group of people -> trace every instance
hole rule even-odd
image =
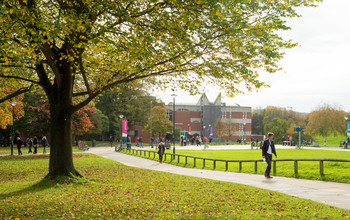
[[[28,147],[29,151],[28,150],[28,154],[31,153],[36,154],[39,152],[37,151],[39,144],[39,139],[35,136],[32,138],[27,137],[23,142],[20,137],[18,137],[16,138],[16,142],[18,153],[18,155],[22,155],[23,154],[21,150],[23,144],[24,147]],[[43,136],[41,140],[41,144],[43,147],[43,154],[46,154],[46,148],[49,145],[46,136]]]
[[[293,140],[292,136],[287,136],[287,137],[286,139],[284,135],[282,138],[282,145],[284,146],[288,146],[286,145],[291,146],[292,146]]]

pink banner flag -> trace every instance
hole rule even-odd
[[[123,137],[127,137],[127,120],[123,120],[122,123],[122,135]]]

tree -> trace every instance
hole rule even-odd
[[[234,134],[237,130],[237,124],[231,123],[227,123],[222,120],[223,119],[219,119],[221,118],[217,119],[215,126],[214,124],[215,132],[220,138],[227,137],[227,140],[229,140]]]
[[[265,124],[264,129],[265,132],[270,132],[274,133],[274,139],[276,143],[281,143],[282,137],[286,135],[287,134],[287,130],[289,129],[292,122],[294,122],[290,119],[288,120],[277,118],[273,118],[269,123]]]
[[[348,114],[341,109],[335,106],[331,106],[327,104],[324,105],[319,107],[315,110],[309,114],[309,119],[308,128],[313,134],[317,134],[322,136],[323,138],[324,136],[324,146],[326,146],[327,138],[328,137],[333,134],[335,135],[338,134],[343,134],[346,129],[344,119],[347,115]]]
[[[223,137],[227,135],[227,123],[223,122],[220,118],[218,120],[217,118],[216,124],[214,126],[214,130],[217,136],[219,137]]]
[[[156,106],[152,108],[152,117],[153,118],[149,117],[146,124],[144,128],[146,131],[150,133],[152,128],[152,134],[158,134],[159,136],[160,137],[172,132],[173,126],[172,122],[171,122],[166,114],[167,113],[167,109],[164,107],[160,106]]]
[[[156,98],[151,96],[146,92],[142,89],[140,84],[133,87],[118,87],[118,91],[113,91],[107,92],[103,94],[98,98],[98,102],[96,103],[96,107],[101,110],[103,114],[107,116],[109,120],[109,134],[117,134],[120,138],[121,134],[120,126],[121,124],[120,115],[124,115],[124,118],[128,120],[128,126],[131,130],[134,126],[133,122],[138,122],[144,125],[149,117],[151,105],[155,105],[162,104],[157,102]]]
[[[12,106],[10,101],[6,100],[2,101],[4,102],[0,102],[0,119],[1,117],[0,124],[0,128],[2,129],[6,129],[8,125],[12,126],[13,118],[13,106]],[[17,102],[17,103],[14,109],[14,115],[15,119],[18,119],[24,116],[24,106],[23,101],[22,101],[24,97],[23,93],[12,98],[13,101]],[[3,81],[1,82],[0,83],[0,88],[2,88],[0,91],[0,97],[11,95],[17,91],[14,86],[10,84],[5,86]]]
[[[75,177],[80,175],[74,167],[72,149],[72,115],[102,93],[119,85],[129,86],[145,78],[148,83],[168,83],[175,86],[174,81],[179,81],[182,88],[186,88],[193,93],[198,92],[198,85],[210,82],[220,85],[232,95],[241,92],[235,85],[242,83],[250,90],[267,85],[259,80],[255,69],[262,69],[271,73],[279,70],[277,62],[284,56],[280,49],[291,48],[297,45],[279,36],[277,31],[290,29],[285,24],[285,19],[298,16],[295,7],[314,5],[322,0],[288,1],[211,1],[207,0],[185,1],[161,1],[147,0],[143,1],[81,0],[64,1],[58,0],[47,1],[37,0],[3,0],[0,9],[0,23],[2,27],[0,34],[0,77],[5,80],[12,79],[23,82],[23,87],[6,98],[26,92],[33,86],[39,86],[44,90],[50,105],[50,126],[51,147],[48,177],[65,176]],[[194,74],[204,80],[193,80]]]
[[[264,135],[264,126],[263,122],[264,114],[264,110],[260,109],[256,110],[253,110],[252,115],[252,134]]]

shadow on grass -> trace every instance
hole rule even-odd
[[[83,177],[79,178],[74,178],[62,176],[61,177],[57,177],[54,179],[47,177],[43,178],[42,180],[37,183],[33,185],[17,191],[6,193],[0,194],[0,200],[16,196],[25,195],[30,193],[34,193],[43,191],[51,188],[58,187],[63,187],[67,185],[74,184],[83,184],[89,182],[86,178]]]

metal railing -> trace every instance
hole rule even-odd
[[[206,161],[213,161],[213,170],[215,170],[218,162],[225,163],[225,171],[228,171],[229,163],[239,163],[239,172],[242,172],[243,163],[254,163],[254,172],[257,173],[258,171],[258,162],[263,162],[263,160],[228,160],[208,158],[199,157],[186,155],[175,154],[169,153],[164,153],[164,160],[162,161],[167,161],[167,158],[170,158],[170,162],[175,161],[177,156],[177,162],[179,165],[181,157],[185,158],[185,162],[184,166],[188,166],[188,160],[189,158],[193,159],[193,168],[197,168],[197,161],[202,160],[202,169],[205,169],[206,165]],[[272,161],[272,167],[274,176],[277,172],[277,162],[294,162],[294,174],[297,175],[298,173],[298,162],[300,161],[307,162],[314,161],[319,162],[319,171],[321,176],[325,175],[324,174],[324,162],[350,162],[350,160],[344,159],[324,159],[305,158],[301,159],[276,159]],[[139,156],[147,157],[150,159],[155,159],[157,152],[155,151],[142,150],[132,149],[126,150],[128,149],[123,149],[118,152],[124,152],[132,155]],[[151,154],[154,156],[151,158]]]

